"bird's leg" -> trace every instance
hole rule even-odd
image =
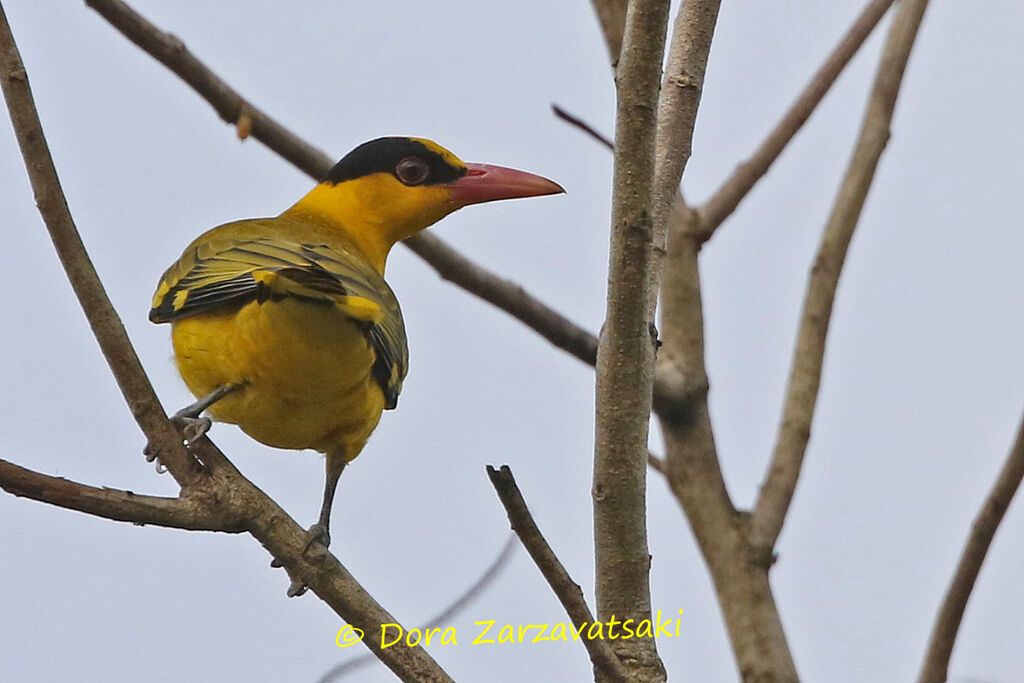
[[[321,543],[325,548],[329,546],[331,540],[329,530],[333,501],[339,479],[347,463],[344,449],[338,449],[327,454],[325,462],[325,485],[321,509],[318,521],[308,529],[308,540],[303,550],[303,554],[316,542]],[[306,592],[307,586],[296,580],[291,583],[287,591],[288,597],[298,597]],[[272,568],[284,566],[275,558],[271,563]]]
[[[325,461],[325,484],[322,504],[318,521],[308,529],[309,539],[307,543],[306,551],[314,541],[318,541],[327,548],[330,544],[330,535],[329,530],[332,507],[335,494],[339,479],[347,463],[343,448],[327,453]]]
[[[208,395],[185,407],[178,411],[171,417],[172,421],[181,428],[186,441],[190,444],[202,437],[212,426],[212,420],[206,416],[201,417],[201,413],[218,401],[245,384],[245,381],[232,384],[220,386]]]
[[[201,413],[222,398],[245,384],[245,380],[233,384],[223,385],[204,397],[176,412],[170,419],[182,432],[185,440],[189,446],[205,434],[212,427],[212,422],[209,417],[200,417]],[[151,462],[158,459],[159,453],[151,444],[147,444],[144,450],[147,462]]]

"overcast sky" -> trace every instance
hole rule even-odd
[[[841,282],[806,468],[781,540],[773,584],[799,671],[807,681],[897,681],[915,676],[933,617],[975,513],[1005,456],[1024,403],[1024,236],[1019,211],[1023,179],[1024,5],[1015,0],[932,3],[910,63],[888,145]],[[434,138],[464,159],[525,168],[563,183],[566,196],[469,207],[433,229],[479,263],[517,281],[593,332],[603,320],[611,156],[549,113],[554,101],[610,133],[615,99],[603,42],[589,2],[184,3],[152,0],[133,4],[157,25],[180,36],[197,55],[253,102],[334,157],[381,134]],[[484,464],[510,464],[542,530],[592,602],[593,571],[590,497],[593,372],[496,309],[442,281],[406,249],[395,249],[387,275],[406,312],[412,362],[402,399],[340,482],[331,548],[379,601],[408,626],[420,624],[458,595],[496,555],[507,537],[507,521],[484,473]],[[313,596],[286,599],[287,578],[253,539],[119,524],[0,494],[0,657],[7,680],[312,680],[361,648],[336,648],[337,617]],[[253,140],[240,143],[203,100],[81,4],[10,0],[4,5],[21,49],[52,150],[83,239],[167,410],[191,400],[171,361],[168,327],[148,324],[146,316],[156,280],[195,235],[228,220],[277,214],[310,188],[310,179]],[[712,411],[724,471],[737,504],[750,505],[770,453],[808,269],[860,119],[883,36],[873,37],[793,144],[702,254]],[[172,496],[177,487],[142,459],[143,441],[107,370],[40,223],[12,133],[0,124],[0,281],[4,291],[0,340],[0,458],[90,484]],[[724,2],[684,189],[699,202],[757,145],[859,11],[861,2]],[[657,643],[674,681],[729,681],[736,675],[719,611],[692,536],[665,484],[652,472],[649,489],[653,606],[682,617],[680,636]],[[470,645],[476,622],[553,623],[567,619],[524,551],[519,551],[499,581],[458,620],[459,645],[428,650],[459,681],[586,680],[591,667],[579,644]],[[953,681],[1024,681],[1024,510],[1018,500],[1007,515],[971,600],[952,664]],[[316,517],[323,478],[319,456],[266,448],[224,424],[211,435],[241,470],[305,525]],[[352,680],[392,680],[377,663]]]

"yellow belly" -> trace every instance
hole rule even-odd
[[[293,449],[309,448],[328,453],[342,450],[347,461],[356,457],[377,424],[384,407],[384,394],[371,375],[374,354],[358,325],[332,306],[290,298],[250,303],[239,309],[207,313],[184,318],[173,322],[173,345],[179,370],[191,393],[201,398],[221,386],[244,382],[243,386],[212,405],[208,412],[217,420],[236,424],[249,436],[269,446]]]

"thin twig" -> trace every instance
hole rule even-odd
[[[425,623],[421,629],[423,631],[444,626],[471,604],[489,587],[505,568],[511,559],[517,546],[517,538],[515,534],[509,534],[508,538],[497,556],[477,580],[454,601]],[[376,659],[372,653],[366,653],[340,664],[328,671],[319,679],[317,683],[329,683],[340,679],[372,662]]]
[[[614,150],[614,144],[612,140],[581,119],[571,114],[556,104],[552,104],[551,107],[554,114],[559,118],[582,131],[597,141],[610,150]]]
[[[326,154],[304,141],[240,95],[191,53],[180,39],[162,31],[120,0],[87,0],[87,4],[132,42],[181,78],[212,106],[224,121],[237,127],[241,118],[245,132],[315,179],[322,179],[334,163]],[[435,236],[422,233],[403,242],[449,281],[499,307],[526,324],[552,343],[590,365],[594,365],[596,354],[596,339],[588,332],[529,294],[521,287],[473,263]]]
[[[947,679],[950,658],[967,603],[975,585],[984,560],[998,528],[1024,476],[1024,416],[1022,416],[1015,440],[999,474],[973,524],[972,529],[959,561],[956,571],[938,612],[918,683],[944,683]]]
[[[781,531],[800,473],[810,433],[820,382],[829,324],[842,267],[880,158],[888,142],[894,109],[906,66],[927,5],[927,0],[903,0],[890,27],[854,152],[837,195],[809,280],[796,348],[789,378],[783,415],[770,467],[751,517],[751,541],[761,552],[770,554]]]
[[[519,538],[569,616],[574,626],[580,631],[581,639],[596,670],[615,680],[625,681],[630,680],[624,667],[606,641],[600,637],[591,638],[587,626],[594,624],[594,616],[587,605],[581,587],[573,581],[543,536],[531,515],[509,467],[504,465],[498,469],[487,465],[487,473],[507,513],[512,529]]]
[[[647,464],[652,469],[663,475],[666,473],[665,464],[663,459],[648,451],[647,458]]]
[[[766,172],[809,118],[845,68],[895,0],[872,0],[864,9],[783,117],[750,158],[739,165],[732,174],[698,210],[698,236],[703,241],[708,240]]]
[[[406,246],[430,264],[440,276],[492,304],[525,324],[553,344],[592,367],[596,362],[598,341],[596,337],[541,302],[512,281],[504,279],[474,263],[434,235],[425,232],[405,241]]]
[[[152,525],[181,529],[238,533],[246,530],[244,525],[211,506],[198,491],[192,496],[169,498],[136,494],[132,492],[109,488],[98,488],[33,471],[0,459],[0,487],[10,494],[116,521],[128,522],[139,525]]]

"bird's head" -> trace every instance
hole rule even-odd
[[[387,253],[394,244],[431,225],[450,213],[466,205],[498,200],[546,195],[564,192],[561,186],[540,176],[504,167],[464,162],[444,148],[427,139],[402,137],[384,137],[359,145],[336,164],[320,184],[291,208],[288,212],[312,214],[330,221],[346,231],[375,267],[382,272]]]

